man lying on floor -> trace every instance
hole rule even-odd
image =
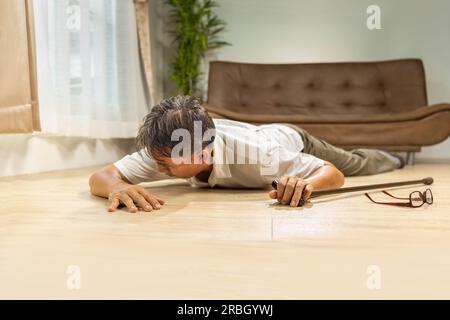
[[[302,196],[306,201],[314,190],[341,187],[344,183],[344,176],[367,175],[388,171],[403,167],[404,163],[400,157],[379,150],[359,149],[348,151],[338,148],[308,134],[305,130],[289,124],[270,124],[257,126],[241,122],[222,119],[212,119],[196,98],[188,96],[177,96],[162,101],[159,105],[154,106],[140,127],[137,139],[138,152],[131,154],[93,174],[89,181],[92,194],[107,198],[110,202],[108,210],[113,212],[121,205],[125,205],[131,213],[139,210],[150,211],[161,208],[165,201],[136,184],[143,182],[174,178],[183,178],[188,180],[192,186],[236,188],[262,188],[267,189],[276,177],[279,181],[277,190],[271,190],[268,194],[270,198],[278,200],[281,204],[297,206]]]

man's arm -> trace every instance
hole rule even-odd
[[[149,193],[143,188],[137,185],[133,185],[112,163],[96,172],[89,178],[90,192],[94,195],[106,198],[111,202],[107,211],[115,211],[121,203],[127,206],[128,210],[131,212],[137,212],[138,210],[137,206],[146,211],[151,211],[154,209],[160,209],[164,202],[163,200]]]
[[[338,188],[344,185],[345,179],[343,173],[336,168],[332,163],[325,161],[324,165],[319,167],[309,175],[303,179],[295,176],[283,176],[278,183],[277,190],[273,190],[269,192],[269,196],[273,199],[278,199],[279,202],[283,204],[288,204],[293,207],[297,206],[302,196],[305,201],[310,198],[312,191],[316,190],[332,188]]]

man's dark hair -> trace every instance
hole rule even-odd
[[[136,141],[136,145],[139,150],[143,148],[154,157],[166,156],[170,158],[173,147],[179,143],[179,141],[172,141],[171,136],[175,129],[186,129],[190,134],[192,138],[191,145],[191,150],[194,151],[194,121],[200,121],[202,126],[202,136],[206,130],[215,128],[214,122],[201,104],[200,100],[194,97],[186,95],[179,95],[161,101],[160,103],[152,108],[150,113],[143,118],[143,124],[140,126]],[[209,141],[202,141],[202,149],[215,140],[213,135]]]

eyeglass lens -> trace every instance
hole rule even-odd
[[[426,201],[428,204],[432,204],[433,202],[433,197],[432,193],[430,189],[427,189],[425,192],[425,197]]]
[[[418,191],[413,191],[415,192],[411,193],[410,200],[411,198],[411,205],[414,207],[418,207],[422,205],[424,201],[423,201],[421,193]]]

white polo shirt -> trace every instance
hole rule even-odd
[[[280,124],[271,124],[258,126],[241,122],[223,119],[214,119],[216,130],[216,135],[213,146],[213,168],[207,183],[201,181],[194,177],[186,180],[193,186],[212,187],[216,186],[231,188],[264,188],[270,186],[272,180],[285,175],[294,176],[305,178],[318,168],[324,165],[324,161],[311,155],[301,152],[304,147],[301,136],[293,128]],[[173,178],[157,171],[156,161],[142,149],[114,163],[120,172],[133,184]]]

